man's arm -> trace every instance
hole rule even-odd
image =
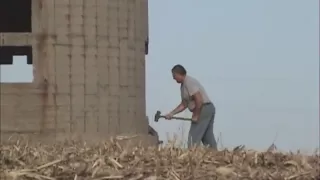
[[[169,113],[173,115],[174,115],[179,113],[183,111],[187,108],[187,107],[186,103],[183,99],[180,104],[173,110]]]
[[[194,120],[198,120],[198,119],[200,115],[201,109],[203,102],[202,96],[201,95],[199,91],[196,92],[196,93],[192,95],[193,98],[195,102],[195,108],[193,110],[192,119]]]
[[[186,84],[187,90],[188,88],[189,96],[191,96],[195,103],[195,106],[193,110],[192,119],[195,121],[197,121],[200,115],[200,113],[203,102],[202,96],[200,92],[199,84],[197,82],[191,81],[187,81]]]

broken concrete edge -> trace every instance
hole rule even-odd
[[[163,141],[159,139],[159,135],[157,131],[150,125],[148,116],[146,116],[147,121],[148,125],[148,134],[152,136],[157,137],[158,141],[158,143],[159,145],[164,143],[163,142]]]

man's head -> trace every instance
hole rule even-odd
[[[179,65],[175,65],[172,69],[172,71],[171,69],[172,73],[173,79],[175,79],[177,83],[182,83],[184,81],[186,74],[187,76],[187,71],[185,69],[182,65],[178,64]]]

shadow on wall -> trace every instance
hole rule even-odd
[[[3,83],[32,83],[33,81],[33,65],[31,64],[32,65],[27,64],[27,56],[13,56],[13,58],[12,63],[6,64],[0,64],[0,82]],[[7,58],[6,61],[9,61]]]

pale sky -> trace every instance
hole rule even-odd
[[[185,141],[190,123],[178,121],[161,121],[157,123],[153,122],[154,113],[159,110],[165,113],[176,107],[180,101],[179,86],[171,77],[171,67],[176,64],[181,64],[185,66],[189,74],[197,79],[202,83],[217,109],[214,129],[216,137],[222,136],[222,146],[231,147],[243,144],[249,148],[260,149],[265,149],[271,144],[278,133],[275,143],[280,150],[296,150],[311,151],[319,146],[319,0],[313,0],[207,0],[195,1],[191,0],[149,0],[150,50],[147,59],[147,114],[150,119],[150,124],[158,131],[161,140],[167,140],[167,134],[175,134]],[[21,62],[11,67],[2,66],[1,71],[1,81],[32,81],[32,68],[27,66],[25,61],[17,60]],[[184,112],[179,115],[187,117],[192,115],[188,112]],[[11,73],[10,68],[14,69],[15,73]]]

